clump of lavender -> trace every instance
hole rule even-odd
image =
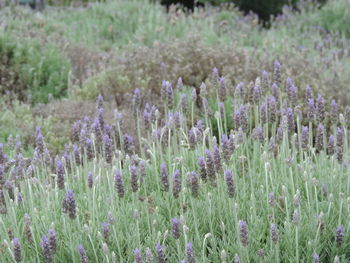
[[[336,246],[339,247],[342,245],[344,238],[345,234],[344,236],[344,229],[342,225],[341,225],[337,227],[336,232]]]
[[[180,221],[176,218],[172,218],[172,234],[174,238],[175,239],[179,239],[180,237]]]
[[[233,198],[235,193],[235,187],[233,179],[233,177],[232,173],[228,170],[226,170],[225,173],[226,182],[227,186],[227,191],[230,198]]]
[[[166,261],[166,259],[163,247],[158,243],[155,247],[156,248],[157,256],[157,262],[160,263],[165,263]]]
[[[21,262],[22,260],[22,252],[21,245],[18,238],[13,238],[12,242],[13,246],[13,252],[14,258],[16,262]]]
[[[186,263],[195,263],[196,261],[193,248],[192,245],[192,243],[187,243],[186,246]]]
[[[160,167],[160,174],[162,186],[162,190],[166,192],[170,191],[169,190],[169,183],[168,178],[166,165],[163,162]]]
[[[273,243],[277,244],[278,240],[278,232],[277,225],[275,224],[271,224],[270,231],[271,239]]]
[[[173,175],[173,194],[174,198],[178,198],[179,196],[180,191],[181,193],[181,184],[180,171],[178,170],[176,170]]]
[[[121,172],[118,170],[116,170],[115,175],[115,187],[117,191],[118,195],[120,198],[124,197],[124,183]]]
[[[52,263],[53,261],[53,254],[52,254],[49,241],[46,235],[43,235],[41,242],[41,246],[43,251],[44,261],[46,263]]]
[[[249,243],[248,230],[246,221],[242,220],[239,221],[240,238],[241,244],[245,247],[247,247]]]
[[[83,245],[80,244],[78,247],[78,251],[80,256],[80,262],[83,263],[89,263],[89,260],[86,252],[83,246]]]
[[[134,254],[135,262],[137,263],[141,263],[145,262],[143,261],[140,249],[136,248],[135,250],[134,248]]]
[[[64,167],[62,161],[58,159],[56,163],[56,170],[57,180],[57,184],[59,189],[64,189],[65,182],[64,177]]]
[[[70,189],[68,189],[67,192],[64,203],[66,207],[65,207],[70,219],[75,219],[76,217],[76,203],[73,191]]]

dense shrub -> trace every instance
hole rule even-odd
[[[5,35],[0,35],[0,56],[2,59],[2,68],[7,68],[7,71],[11,71],[15,78],[9,78],[0,88],[0,92],[5,93],[12,92],[19,96],[19,99],[30,101],[34,103],[41,102],[47,102],[50,93],[55,99],[65,95],[68,85],[68,76],[70,68],[70,64],[67,57],[55,45],[48,43],[43,44],[36,40],[32,39],[20,39],[11,36]]]

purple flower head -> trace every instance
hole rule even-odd
[[[318,122],[321,123],[323,122],[325,115],[325,109],[324,100],[322,96],[320,95],[319,94],[317,99],[316,106],[316,117]]]
[[[234,261],[234,263],[240,263],[240,261],[241,263],[240,258],[238,254],[235,254]]]
[[[335,152],[335,140],[333,135],[330,135],[327,146],[327,151],[329,155],[333,155]]]
[[[339,127],[337,127],[337,138],[336,136],[337,142],[337,146],[341,148],[345,147],[344,146],[344,132],[343,128]]]
[[[242,100],[244,97],[244,84],[245,83],[242,82],[238,83],[235,89],[235,96],[237,96],[241,98]]]
[[[152,263],[154,258],[153,255],[153,254],[150,248],[146,248],[146,262],[148,263]]]
[[[344,229],[342,225],[341,225],[337,227],[336,232],[336,246],[339,247],[342,245],[344,238],[345,234],[344,233]]]
[[[85,149],[87,157],[87,160],[90,161],[94,158],[94,150],[93,143],[91,139],[87,138],[85,142]]]
[[[201,156],[199,156],[198,160],[198,164],[200,172],[200,176],[203,181],[206,182],[207,178],[206,166],[204,158]]]
[[[174,198],[178,198],[179,196],[180,191],[181,193],[181,182],[180,171],[178,170],[176,170],[173,175],[173,194]]]
[[[137,192],[138,190],[138,178],[137,167],[135,165],[131,165],[133,166],[130,166],[131,182],[131,187],[133,192]]]
[[[110,231],[110,224],[108,222],[104,222],[101,224],[102,228],[102,234],[105,242],[108,243]]]
[[[46,263],[52,263],[53,261],[53,255],[51,250],[49,241],[46,235],[43,235],[41,242],[41,246],[43,251],[44,261]]]
[[[319,255],[317,253],[313,253],[313,263],[319,263],[320,262],[319,259]]]
[[[73,147],[74,161],[75,159],[76,165],[80,165],[81,164],[81,160],[80,149],[79,149],[78,145],[74,144]]]
[[[256,127],[253,131],[253,138],[261,143],[265,142],[264,141],[264,138],[263,129],[260,126]]]
[[[286,113],[288,124],[288,130],[290,134],[293,134],[295,131],[295,123],[293,110],[291,108],[287,108]]]
[[[45,146],[44,139],[44,138],[39,128],[39,131],[37,132],[36,141],[35,139],[36,144],[36,148],[39,154],[42,155],[44,151]]]
[[[218,147],[219,146],[215,146],[213,152],[213,157],[215,166],[215,170],[217,173],[221,171],[222,167],[221,162],[221,156],[220,151]]]
[[[219,79],[219,73],[217,68],[215,66],[212,72],[212,81],[214,85],[217,85],[218,84],[220,80]]]
[[[181,77],[179,77],[177,83],[176,87],[179,92],[182,92],[183,90],[183,85],[184,87],[183,82],[183,81]]]
[[[48,237],[50,249],[52,254],[56,254],[55,253],[57,249],[57,236],[56,232],[52,229],[49,229],[48,232]]]
[[[70,189],[68,189],[66,195],[66,199],[65,197],[66,202],[65,202],[68,214],[70,219],[75,219],[76,217],[76,203],[73,191]]]
[[[192,243],[187,243],[186,246],[186,263],[196,263],[196,261],[193,248],[192,245]]]
[[[195,88],[193,88],[191,94],[191,98],[193,103],[195,103],[197,100],[197,92]]]
[[[183,94],[182,92],[180,100],[181,109],[184,114],[186,114],[188,110],[188,105],[187,96],[184,92]]]
[[[259,85],[255,85],[253,91],[253,99],[254,103],[258,104],[260,100],[262,94],[261,87]]]
[[[194,172],[190,172],[191,188],[192,194],[194,197],[198,197],[199,193],[199,181],[197,173],[193,171]]]
[[[265,124],[267,121],[267,107],[266,103],[262,103],[260,107],[260,120],[262,124]]]
[[[197,143],[197,137],[196,130],[198,129],[194,128],[191,128],[189,131],[188,139],[190,148],[192,150],[194,150]]]
[[[324,132],[325,134],[324,126],[320,123],[317,128],[316,137],[316,148],[318,151],[322,151],[324,146]]]
[[[56,163],[56,170],[57,180],[57,184],[59,189],[64,189],[65,180],[64,179],[64,173],[65,173],[63,164],[61,160],[59,158]]]
[[[240,236],[240,240],[243,246],[246,247],[247,247],[249,243],[248,230],[246,221],[242,220],[240,220],[239,223]]]
[[[307,85],[306,88],[305,93],[306,101],[310,101],[308,100],[313,99],[313,91],[311,87],[312,86]]]
[[[115,173],[115,187],[117,191],[119,197],[122,198],[124,195],[124,183],[121,172],[118,170],[116,170]]]
[[[332,100],[331,103],[331,111],[330,116],[331,114],[331,120],[332,124],[336,125],[338,122],[338,113],[339,115],[338,109],[338,105],[335,100]]]
[[[268,72],[264,71],[263,71],[261,76],[261,80],[262,88],[264,91],[268,91],[267,90],[269,86],[269,76]]]
[[[124,151],[129,154],[132,154],[134,151],[134,138],[131,136],[127,134],[125,134],[124,137]]]
[[[270,231],[271,238],[272,242],[276,244],[278,241],[278,232],[277,225],[275,224],[271,224]]]
[[[132,104],[134,111],[135,114],[140,108],[141,104],[141,98],[140,91],[137,87],[134,91],[132,99]]]
[[[172,234],[174,238],[175,239],[179,239],[180,237],[180,221],[176,218],[172,218]]]
[[[169,108],[172,108],[173,106],[174,97],[173,92],[172,84],[169,82],[167,82],[167,104]]]
[[[103,130],[105,126],[104,115],[104,110],[105,109],[101,108],[99,109],[98,110],[97,115],[97,119],[99,123],[100,129]]]
[[[235,187],[233,179],[233,175],[232,175],[231,171],[227,170],[225,170],[225,175],[227,187],[227,191],[230,198],[233,198],[235,194]]]
[[[78,251],[80,256],[80,262],[83,263],[89,263],[89,260],[86,252],[83,246],[83,245],[80,244],[78,247]]]
[[[143,261],[140,249],[136,248],[135,250],[134,248],[134,254],[135,262],[137,263],[141,263],[145,262]]]
[[[214,187],[216,185],[215,168],[214,160],[212,154],[209,150],[206,150],[205,153],[206,171],[206,173],[210,180]]]
[[[302,126],[301,142],[301,146],[303,150],[306,150],[308,148],[309,136],[309,130],[307,126]]]
[[[225,83],[225,79],[224,77],[220,77],[219,82],[219,97],[220,101],[224,102],[227,98],[227,91]]]
[[[155,247],[156,248],[157,256],[157,263],[165,263],[166,261],[164,250],[162,246],[158,243]]]
[[[102,94],[98,95],[96,102],[96,108],[99,109],[103,108],[103,103],[104,103],[102,95],[100,95]]]
[[[274,72],[273,76],[274,78],[274,82],[276,82],[279,86],[281,83],[281,65],[279,61],[277,59],[274,63]]]
[[[13,252],[14,258],[16,262],[21,262],[22,260],[22,255],[21,251],[22,251],[20,243],[18,238],[13,238],[12,242],[13,246]]]
[[[279,100],[279,89],[276,83],[277,82],[274,82],[271,87],[271,88],[272,97],[273,96],[277,99],[275,100]]]
[[[163,162],[160,166],[160,174],[162,186],[163,191],[168,192],[169,190],[169,184],[167,172],[167,168],[165,164]]]
[[[296,106],[297,102],[298,95],[297,94],[298,91],[296,86],[295,85],[291,85],[293,86],[290,86],[289,90],[289,94],[291,102],[292,107],[294,108]]]

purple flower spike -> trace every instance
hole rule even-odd
[[[113,153],[112,152],[112,141],[108,135],[106,134],[103,136],[104,150],[105,159],[108,164],[111,164],[112,162]]]
[[[337,227],[336,232],[336,246],[339,247],[342,245],[344,238],[345,234],[344,236],[344,229],[342,225],[341,225]]]
[[[115,187],[117,191],[118,195],[120,198],[124,197],[124,183],[121,172],[118,170],[116,170],[115,175]]]
[[[154,258],[153,255],[153,254],[150,248],[146,248],[146,262],[148,263],[152,263]]]
[[[282,81],[281,80],[281,65],[279,61],[277,59],[274,63],[274,72],[273,76],[274,78],[274,82],[275,82],[279,85],[280,85]]]
[[[186,263],[196,263],[196,261],[193,248],[192,245],[192,243],[187,243],[186,246]]]
[[[172,108],[173,106],[174,99],[173,90],[172,86],[170,82],[167,82],[167,104],[169,108]]]
[[[324,100],[322,96],[320,95],[319,94],[317,99],[316,106],[316,117],[318,122],[321,123],[324,121],[325,113],[325,109]]]
[[[320,262],[319,259],[319,255],[316,253],[314,253],[313,256],[313,263],[319,263]]]
[[[66,198],[66,202],[65,202],[68,214],[70,219],[75,219],[76,217],[76,203],[74,195],[72,190],[70,189],[67,190]]]
[[[272,242],[276,244],[277,244],[278,240],[278,232],[277,225],[275,224],[271,224],[270,230],[271,238]]]
[[[276,82],[275,81],[271,87],[271,92],[273,96],[278,102],[279,98],[279,89]]]
[[[134,151],[134,141],[133,137],[127,134],[125,134],[124,137],[124,151],[128,154],[132,154]]]
[[[199,182],[197,173],[193,171],[193,172],[190,173],[191,182],[191,186],[192,194],[194,197],[198,197],[199,193]]]
[[[52,254],[50,246],[49,241],[46,235],[43,235],[41,242],[41,246],[43,251],[44,261],[46,263],[52,263],[53,261],[53,254]]]
[[[186,114],[188,110],[188,105],[187,96],[184,92],[183,94],[182,92],[180,100],[181,109],[184,114]]]
[[[87,179],[88,183],[88,187],[91,189],[93,186],[93,174],[90,172],[89,171]]]
[[[308,148],[309,136],[309,131],[307,126],[302,126],[301,142],[301,146],[303,150],[306,150]]]
[[[58,159],[56,163],[56,170],[57,180],[57,184],[59,189],[64,189],[65,180],[64,179],[64,167],[62,161]]]
[[[313,91],[311,87],[312,86],[307,85],[306,88],[305,94],[306,98],[306,101],[310,101],[308,100],[313,99]]]
[[[80,256],[80,262],[83,263],[89,263],[89,260],[86,252],[83,246],[83,245],[80,244],[78,247],[78,251]]]
[[[160,167],[160,174],[162,186],[163,191],[168,192],[169,190],[169,183],[168,178],[166,165],[163,162]]]
[[[212,154],[209,150],[207,150],[205,151],[206,169],[206,173],[210,180],[213,186],[216,186],[215,166],[214,161]]]
[[[178,170],[177,169],[173,175],[173,194],[174,198],[178,198],[179,196],[180,191],[181,193],[181,184],[180,171]]]
[[[214,85],[217,85],[218,84],[220,80],[219,79],[219,73],[217,68],[215,66],[212,73],[212,81]]]
[[[102,234],[105,242],[108,243],[110,231],[110,227],[109,223],[105,222],[104,222],[101,224],[102,228]]]
[[[173,218],[172,221],[172,234],[174,238],[175,239],[179,239],[180,237],[180,222],[177,218]]]
[[[238,83],[235,89],[235,96],[237,96],[241,99],[245,98],[244,97],[244,84],[245,83],[242,82]]]
[[[260,100],[262,94],[261,87],[259,85],[255,85],[253,91],[253,100],[255,104],[258,104]]]
[[[315,117],[315,104],[313,99],[312,98],[308,100],[307,115],[307,116],[309,120],[309,121],[313,121]]]
[[[44,142],[44,138],[40,130],[40,128],[37,133],[36,140],[35,139],[36,144],[36,148],[39,154],[42,155],[44,151],[45,146]]]
[[[52,229],[49,229],[48,232],[48,237],[50,249],[52,254],[56,254],[55,253],[57,249],[57,236],[56,232]]]
[[[12,242],[13,246],[13,252],[14,258],[16,262],[21,262],[22,260],[21,246],[18,238],[13,238]]]
[[[338,105],[335,100],[332,100],[331,103],[331,110],[330,114],[331,116],[331,120],[332,124],[337,125],[339,116],[338,107]]]
[[[330,135],[327,146],[327,151],[329,155],[333,155],[335,152],[335,140],[333,135]]]
[[[131,187],[133,192],[137,192],[138,190],[138,178],[137,167],[133,165],[130,167],[131,181]]]
[[[157,263],[165,263],[166,261],[164,250],[162,246],[158,243],[155,247],[156,248],[157,256]]]
[[[225,101],[227,98],[227,91],[225,83],[225,78],[223,77],[221,77],[219,81],[219,98],[221,102]]]
[[[337,138],[336,136],[337,141],[337,145],[338,147],[343,148],[344,146],[344,132],[343,128],[339,127],[337,129]]]
[[[240,258],[238,254],[235,254],[234,261],[234,263],[240,263],[240,261],[241,263]]]
[[[318,151],[322,151],[324,146],[324,135],[325,129],[324,131],[324,126],[320,123],[317,128],[316,139],[316,148]]]
[[[260,107],[260,120],[262,124],[268,123],[267,122],[267,107],[266,103],[262,103]]]
[[[233,179],[233,177],[232,173],[228,170],[226,170],[225,173],[226,182],[227,186],[227,191],[230,198],[233,198],[235,194],[235,187]]]
[[[90,161],[94,158],[94,150],[93,143],[91,139],[87,138],[85,142],[85,151],[86,149],[87,160]]]
[[[221,162],[221,156],[220,151],[218,147],[219,146],[215,146],[213,152],[213,157],[215,165],[215,170],[217,173],[221,171],[222,167]]]
[[[244,247],[247,247],[249,243],[248,230],[246,221],[242,220],[240,220],[239,223],[240,234],[240,238],[241,242]]]
[[[141,104],[141,98],[140,91],[137,87],[134,91],[132,99],[132,104],[135,115],[140,108]]]
[[[135,263],[142,263],[145,261],[143,261],[140,249],[136,248],[134,251],[134,253]]]
[[[265,92],[268,90],[269,84],[269,76],[268,72],[264,71],[263,71],[261,76],[261,80],[262,88]]]
[[[204,158],[201,155],[198,159],[198,164],[200,171],[200,175],[201,179],[205,182],[207,181],[207,177],[206,166]]]
[[[99,109],[103,108],[103,103],[104,103],[102,95],[100,95],[102,94],[98,95],[96,102],[96,108]]]
[[[270,192],[268,196],[268,201],[271,208],[273,208],[275,205],[275,194],[274,192]]]

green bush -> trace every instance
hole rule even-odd
[[[42,102],[47,103],[49,93],[56,99],[65,95],[68,85],[68,77],[70,69],[70,63],[67,57],[55,45],[46,42],[45,45],[34,39],[18,39],[4,34],[0,36],[0,57],[3,57],[1,64],[6,64],[6,68],[11,69],[11,71],[21,83],[20,87],[14,84],[2,85],[0,89],[2,93],[6,92],[5,88],[10,90],[14,89],[17,94],[20,94],[20,99],[28,100],[34,103]]]

